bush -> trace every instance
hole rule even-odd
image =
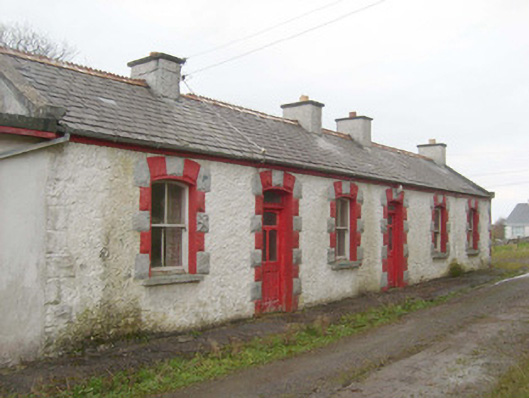
[[[462,265],[460,264],[455,260],[454,260],[450,263],[449,267],[448,274],[450,277],[458,277],[464,274],[465,271]]]

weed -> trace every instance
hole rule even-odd
[[[529,358],[526,358],[516,365],[514,366],[501,377],[493,390],[488,397],[493,398],[524,398],[529,397]]]
[[[464,270],[463,266],[454,259],[449,265],[448,275],[451,277],[458,277],[464,274],[465,270]]]

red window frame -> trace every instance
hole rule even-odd
[[[205,213],[205,192],[197,190],[197,181],[201,165],[194,161],[187,159],[183,159],[183,168],[182,175],[172,175],[167,172],[166,159],[164,156],[147,157],[147,162],[150,173],[150,183],[149,187],[140,187],[140,211],[148,211],[151,216],[150,224],[152,221],[152,183],[162,181],[175,181],[180,183],[186,185],[188,194],[186,198],[187,202],[188,221],[187,230],[188,237],[187,258],[187,272],[190,274],[196,274],[197,270],[197,252],[201,252],[205,250],[205,233],[197,231],[197,214],[200,212]],[[144,254],[148,254],[151,259],[152,243],[152,225],[148,231],[141,232],[140,239],[140,253]],[[152,267],[152,263],[150,263],[149,270],[149,276],[152,276],[152,271],[161,269],[158,267]]]
[[[361,242],[361,232],[358,231],[358,220],[361,215],[361,204],[358,198],[358,186],[354,183],[338,181],[333,183],[334,196],[334,200],[331,200],[330,216],[334,219],[334,231],[330,233],[330,246],[334,251],[334,262],[347,261],[353,262],[358,261],[358,248]],[[337,204],[339,200],[348,201],[348,218],[349,224],[347,230],[348,236],[349,252],[342,256],[338,255],[338,235]],[[347,184],[349,189],[344,189],[344,184]]]

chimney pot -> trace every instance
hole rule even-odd
[[[429,139],[429,144],[431,145],[436,144],[436,139]]]
[[[322,128],[322,109],[325,105],[311,99],[306,95],[301,95],[299,102],[292,103],[281,105],[283,112],[283,117],[287,119],[297,120],[302,127],[308,131],[320,135]]]
[[[149,56],[130,62],[127,64],[131,69],[131,77],[137,79],[144,79],[152,90],[158,95],[175,100],[180,96],[180,90],[179,85],[181,78],[181,68],[186,60],[166,54],[157,52],[151,52]]]
[[[349,113],[349,118],[355,118],[357,116],[357,112],[353,111],[352,111],[350,112]]]

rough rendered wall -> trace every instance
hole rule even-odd
[[[315,304],[319,302],[329,301],[352,296],[358,293],[357,280],[358,270],[347,270],[333,271],[327,263],[327,250],[329,246],[329,234],[327,230],[327,221],[330,211],[328,192],[335,180],[303,175],[296,175],[303,187],[303,197],[300,201],[300,215],[303,220],[303,228],[300,234],[300,247],[303,251],[303,259],[300,268],[300,277],[302,281],[302,294],[300,298],[300,306]]]
[[[469,198],[458,198],[451,196],[447,196],[448,204],[448,210],[449,238],[448,242],[449,254],[446,258],[434,258],[431,254],[431,246],[432,238],[430,222],[426,220],[431,220],[431,201],[434,194],[410,191],[406,191],[409,202],[408,214],[409,230],[408,236],[409,258],[409,269],[410,283],[412,284],[446,275],[450,263],[455,260],[467,270],[482,268],[489,264],[489,218],[490,202],[486,200],[479,200],[479,229],[480,233],[479,250],[478,255],[468,255],[466,249],[466,239],[467,217],[466,208]]]
[[[181,284],[165,286],[142,287],[138,289],[142,294],[142,303],[162,329],[169,329],[202,326],[235,318],[248,317],[253,315],[253,304],[250,300],[250,287],[253,281],[253,270],[250,265],[250,252],[253,245],[253,236],[250,232],[250,222],[255,206],[255,199],[251,190],[251,180],[255,169],[220,163],[212,164],[201,160],[201,166],[209,166],[211,171],[211,191],[206,194],[206,210],[209,216],[209,231],[206,235],[205,249],[210,253],[210,272],[203,281],[196,284]]]
[[[408,242],[409,254],[408,261],[409,283],[412,284],[442,276],[447,272],[447,259],[433,259],[431,251],[432,237],[431,225],[432,215],[431,201],[433,200],[433,193],[425,193],[406,190],[406,195],[409,201],[408,214],[408,223],[409,227],[408,238]],[[449,219],[452,220],[452,208],[449,211]],[[453,241],[451,234],[449,242]]]
[[[138,323],[138,329],[169,330],[210,324],[237,317],[253,315],[253,304],[250,300],[250,285],[253,279],[253,271],[250,266],[250,249],[252,242],[249,225],[254,206],[254,198],[251,191],[251,179],[254,169],[219,163],[211,168],[212,186],[206,198],[206,208],[210,218],[210,231],[206,236],[206,250],[211,253],[210,273],[199,283],[145,286],[133,279],[135,257],[139,250],[139,233],[132,229],[133,215],[137,212],[139,203],[139,189],[133,184],[134,166],[147,154],[79,144],[69,144],[57,161],[53,183],[49,185],[48,198],[50,213],[57,221],[48,248],[61,273],[48,284],[56,284],[56,297],[48,309],[48,342],[64,334],[69,337],[84,332],[94,323],[105,323],[110,314],[117,313]]]
[[[44,194],[47,177],[49,157],[47,152],[40,151],[0,160],[0,268],[2,272],[0,283],[0,366],[16,364],[19,360],[28,360],[35,357],[40,348],[44,322],[44,297],[43,274],[45,259],[45,235],[46,211]],[[8,140],[0,137],[0,148],[19,146],[21,140],[13,136]]]
[[[252,179],[260,170],[226,163],[196,161],[211,171],[211,189],[206,195],[206,212],[209,216],[209,231],[206,235],[205,250],[210,253],[210,272],[198,283],[146,286],[134,278],[135,257],[139,253],[140,233],[133,229],[133,219],[139,208],[139,189],[133,182],[135,165],[149,154],[71,143],[54,149],[55,155],[47,188],[47,231],[45,331],[47,344],[51,351],[59,338],[80,336],[95,325],[122,321],[127,324],[111,324],[112,327],[148,330],[175,330],[208,325],[236,318],[253,316],[254,304],[250,299],[255,274],[250,256],[255,244],[251,224],[255,210],[255,197],[252,191]],[[302,187],[303,195],[299,202],[303,224],[300,236],[300,247],[303,253],[300,271],[301,289],[300,306],[330,301],[352,296],[364,291],[378,291],[381,287],[382,265],[382,236],[381,225],[386,186],[356,183],[363,196],[362,221],[364,228],[362,239],[363,260],[360,269],[332,270],[327,258],[329,244],[328,219],[330,215],[329,190],[335,179],[295,174]],[[451,259],[456,258],[468,268],[482,266],[488,258],[488,201],[480,201],[480,253],[476,256],[468,257],[465,249],[466,199],[449,197],[450,255],[447,259],[433,260],[431,253],[431,201],[434,194],[404,190],[408,203],[408,264],[409,284],[444,275]]]

